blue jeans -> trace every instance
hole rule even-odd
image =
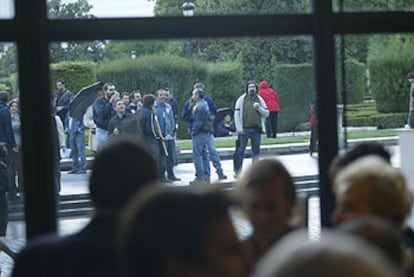
[[[193,150],[192,154],[196,172],[196,178],[202,180],[209,178],[210,176],[209,156],[208,149],[210,134],[208,133],[198,133],[192,137]]]
[[[96,149],[99,150],[107,140],[108,138],[108,131],[100,128],[96,128]]]
[[[75,171],[86,171],[86,163],[85,142],[85,131],[83,131],[71,130],[70,135],[69,142],[70,142],[72,161],[73,159],[73,164],[72,169]]]
[[[252,156],[252,158],[254,158],[260,154],[261,136],[261,130],[254,128],[244,128],[244,134],[242,135],[238,134],[238,139],[240,144],[237,150],[236,154],[238,158],[238,162],[235,166],[235,173],[238,174],[242,167],[244,155],[248,140],[250,137],[251,142]]]
[[[208,146],[209,156],[214,168],[215,168],[217,173],[219,174],[223,172],[220,160],[220,158],[216,149],[214,137],[211,133],[209,136]]]
[[[167,176],[170,177],[174,177],[175,175],[173,169],[175,165],[176,159],[176,149],[175,140],[167,140],[165,141],[168,153],[168,155],[166,158],[166,164]]]

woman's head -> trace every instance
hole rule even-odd
[[[296,199],[295,187],[291,176],[281,162],[275,159],[262,159],[252,164],[243,174],[238,182],[237,192],[241,207],[253,226],[255,233],[265,236],[272,236],[279,235],[285,232],[289,225]]]
[[[19,104],[17,100],[16,99],[12,99],[14,100],[11,100],[8,104],[11,113],[14,114],[19,112]]]

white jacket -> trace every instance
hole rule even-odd
[[[246,95],[246,93],[242,95],[237,99],[235,106],[234,118],[237,132],[239,132],[243,130],[243,115],[244,99]],[[265,123],[265,119],[269,116],[269,112],[263,98],[258,95],[257,94],[260,103],[260,107],[258,111],[260,113],[261,117],[262,132],[266,133]]]

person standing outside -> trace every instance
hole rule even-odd
[[[16,152],[12,151],[7,154],[12,156],[9,170],[11,175],[10,181],[14,181],[17,173],[18,181],[11,184],[13,188],[17,188],[16,193],[9,192],[9,194],[17,195],[18,192],[21,196],[23,192],[22,172],[21,161],[21,151]],[[9,101],[8,105],[10,110],[12,123],[12,127],[15,140],[17,146],[19,151],[21,148],[21,125],[20,114],[19,103],[17,99],[12,99],[14,100]],[[17,183],[17,187],[13,185]]]
[[[123,99],[117,99],[114,106],[115,107],[116,115],[109,121],[108,128],[108,137],[120,135],[131,135],[134,139],[141,140],[143,135],[141,129],[141,127],[137,118],[135,115],[126,112],[126,107],[125,103]]]
[[[227,176],[223,172],[221,164],[220,158],[216,149],[214,136],[212,131],[210,134],[208,149],[209,154],[209,158],[212,163],[214,168],[215,168],[218,175],[218,179],[221,180],[227,179]],[[189,129],[191,133],[193,121],[192,110],[195,104],[191,96],[186,102],[183,108],[182,115],[183,119],[189,124]],[[212,98],[204,94],[205,88],[204,84],[199,82],[199,83],[194,84],[193,89],[202,89],[204,97],[203,98],[206,102],[209,108],[210,113],[215,116],[217,112],[217,107]]]
[[[69,133],[69,140],[71,151],[71,156],[73,163],[72,170],[67,173],[71,174],[86,174],[87,165],[86,160],[85,134],[85,126],[82,120],[72,117],[70,117],[69,120],[70,124]],[[68,114],[70,115],[70,111]]]
[[[9,108],[6,103],[7,103],[9,96],[8,92],[4,91],[0,91],[0,143],[4,144],[7,150],[7,153],[18,153],[18,147],[15,140],[13,131],[12,124],[11,114]],[[11,170],[11,166],[13,162],[13,158],[11,154],[6,154],[5,159],[8,175],[10,188],[9,186],[9,197],[15,197],[17,193],[17,188],[15,184],[15,172]]]
[[[236,151],[237,161],[235,165],[235,173],[238,174],[242,167],[244,155],[248,140],[251,139],[252,157],[254,159],[260,154],[261,136],[264,129],[265,131],[265,120],[269,114],[267,107],[263,98],[258,95],[258,87],[255,82],[249,81],[246,86],[246,92],[236,100],[234,116],[236,128],[238,135],[238,140],[240,144]]]
[[[62,122],[65,122],[66,116],[69,110],[69,106],[71,101],[73,98],[73,93],[67,89],[66,90],[65,84],[65,80],[61,79],[60,79],[56,81],[56,83],[57,91],[55,92],[56,100],[56,107],[55,107],[57,115],[59,116]]]
[[[269,111],[269,115],[267,119],[266,120],[266,133],[268,138],[276,138],[277,136],[278,115],[279,109],[279,102],[278,95],[273,89],[268,86],[268,82],[264,80],[264,81],[260,82],[259,85],[260,91],[259,89],[258,95],[263,98]]]
[[[94,101],[93,106],[93,112],[94,122],[96,125],[96,149],[98,149],[107,141],[108,133],[108,125],[110,120],[116,113],[113,107],[114,102],[119,98],[115,90],[115,86],[110,83],[106,83],[103,87],[103,92],[104,92],[103,96],[99,97]]]
[[[409,73],[407,76],[407,78],[410,83],[410,103],[409,110],[408,125],[410,128],[414,128],[414,73]]]
[[[142,99],[141,94],[139,89],[135,90],[130,93],[130,101],[126,108],[126,112],[130,113],[135,114],[138,109],[142,108]]]
[[[160,89],[156,91],[156,95],[157,99],[154,106],[156,116],[157,116],[160,128],[161,134],[159,134],[160,138],[159,143],[161,161],[160,165],[161,169],[161,177],[164,177],[167,182],[173,181],[177,181],[182,180],[175,176],[173,169],[174,167],[174,162],[175,140],[174,141],[175,134],[175,121],[172,107],[167,103],[168,97],[168,93],[165,89]],[[165,178],[165,171],[168,174]]]
[[[196,178],[190,182],[190,185],[203,185],[209,183],[210,177],[210,171],[209,158],[208,147],[210,136],[211,130],[208,130],[208,125],[206,129],[206,122],[208,117],[210,113],[208,105],[204,99],[204,90],[195,88],[192,94],[192,98],[195,104],[192,110],[192,114],[193,122],[191,130],[192,142],[192,152],[196,173]]]

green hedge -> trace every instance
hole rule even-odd
[[[244,91],[244,84],[242,78],[242,69],[240,63],[222,63],[218,64],[209,64],[207,68],[208,68],[208,72],[206,86],[206,93],[213,98],[218,108],[228,107],[234,109],[235,103],[237,99]]]
[[[406,78],[407,73],[412,72],[414,68],[414,58],[413,43],[403,42],[401,37],[398,35],[385,40],[373,40],[368,56],[368,65],[370,72],[370,77],[371,89],[376,100],[378,112],[407,112],[409,107],[409,83]]]
[[[364,98],[364,94],[366,82],[365,71],[365,66],[364,64],[354,60],[345,60],[346,94],[346,98],[347,104],[355,104],[362,103]],[[340,71],[341,70],[337,69],[337,90],[338,94],[337,101],[339,103],[343,103],[341,92],[342,88],[342,82],[340,76]]]
[[[51,79],[51,89],[53,92],[56,88],[56,80],[60,79],[64,79],[66,84],[66,88],[73,92],[74,94],[78,93],[80,89],[97,81],[97,77],[96,72],[96,63],[89,61],[84,61],[82,62],[64,62],[56,64],[51,64],[50,71]]]
[[[0,87],[2,87],[0,90],[4,90],[8,92],[9,92],[9,97],[10,99],[18,97],[17,96],[17,86],[18,88],[17,81],[17,74],[13,74],[7,77],[1,78],[0,79]]]
[[[315,98],[315,92],[312,64],[298,64],[292,65],[286,64],[288,65],[278,65],[275,70],[275,77],[273,81],[273,87],[278,94],[280,108],[278,120],[278,132],[295,131],[298,125],[309,120],[310,114],[309,102]]]
[[[180,114],[179,128],[176,135],[180,138],[188,138],[187,124],[181,120],[181,110],[185,102],[191,95],[193,84],[196,82],[203,82],[206,87],[206,94],[212,97],[219,108],[225,106],[234,107],[235,97],[239,95],[241,84],[241,66],[237,63],[210,64],[193,59],[188,59],[177,56],[169,55],[148,55],[144,56],[140,56],[135,59],[124,59],[102,64],[98,67],[97,75],[99,80],[106,82],[111,82],[115,84],[118,91],[129,91],[139,88],[143,95],[149,93],[153,94],[158,88],[169,87],[172,91],[179,104]]]
[[[408,113],[389,113],[387,114],[378,114],[370,116],[358,117],[353,117],[347,118],[347,126],[357,127],[362,126],[375,126],[379,129],[383,129],[398,128],[403,127],[407,123],[407,119]]]

